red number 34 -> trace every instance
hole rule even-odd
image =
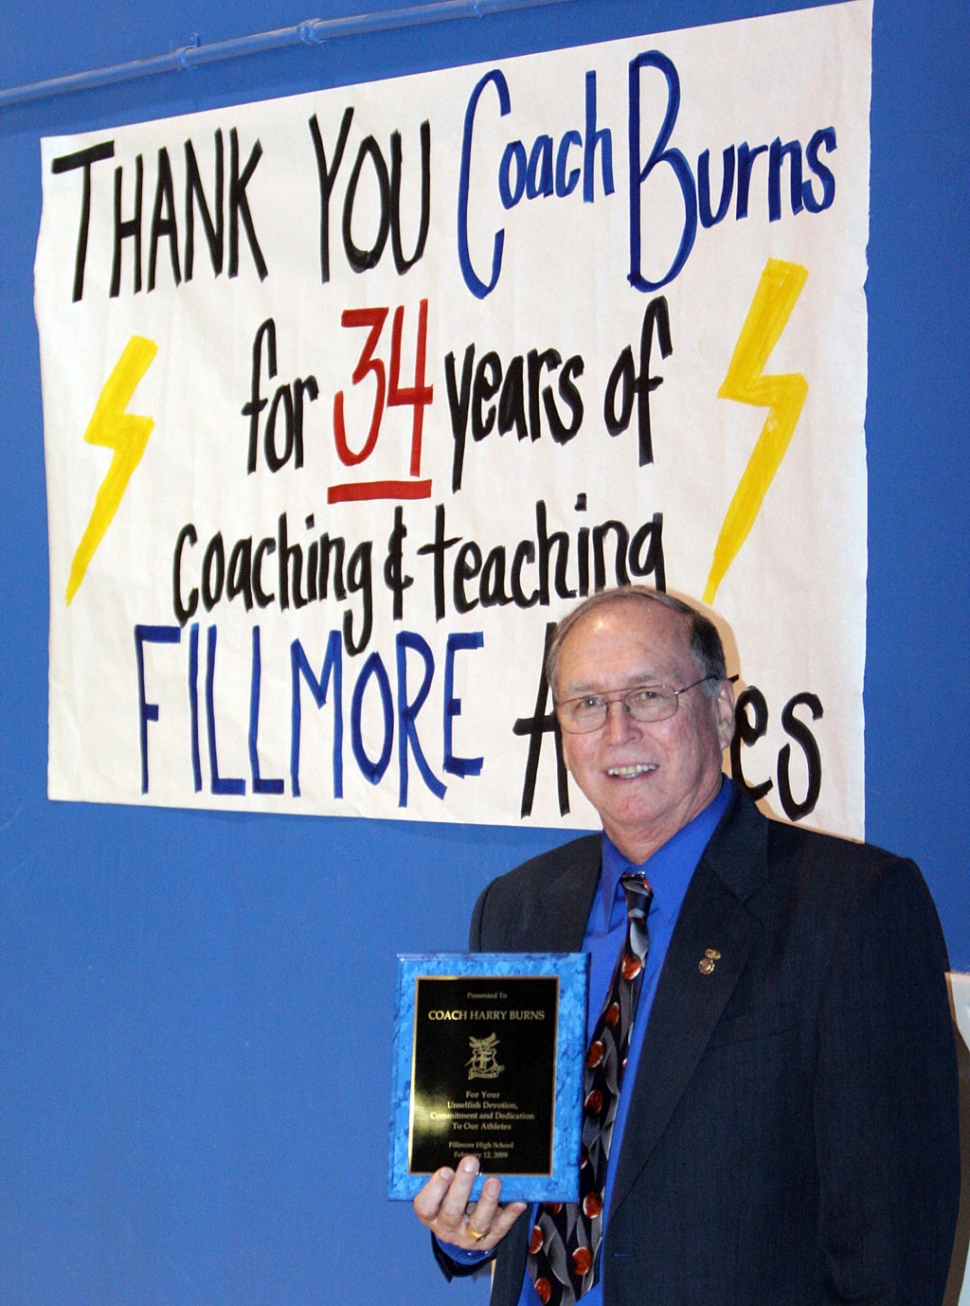
[[[420,302],[413,386],[400,386],[402,330],[405,310],[403,304],[395,308],[392,325],[389,378],[385,374],[385,362],[375,355],[389,310],[382,307],[343,310],[340,324],[346,328],[367,328],[368,334],[352,377],[353,386],[359,385],[370,372],[375,378],[374,404],[369,429],[363,444],[356,450],[352,449],[347,438],[344,415],[344,391],[337,391],[334,396],[333,417],[335,446],[340,460],[347,466],[356,466],[365,461],[375,448],[385,407],[413,406],[409,475],[418,478],[420,471],[424,410],[433,401],[433,386],[425,383],[428,301],[424,298]]]

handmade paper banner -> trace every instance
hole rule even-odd
[[[296,813],[593,826],[596,818],[563,769],[541,665],[548,631],[577,598],[614,583],[645,583],[706,601],[720,616],[740,694],[739,737],[726,765],[779,815],[855,835],[863,834],[866,487],[864,439],[871,3],[852,3],[602,44],[223,109],[42,142],[44,209],[36,262],[47,463],[51,577],[49,791],[52,798]]]

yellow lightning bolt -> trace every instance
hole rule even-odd
[[[120,504],[132,475],[144,453],[154,422],[151,417],[131,415],[125,411],[137,386],[155,357],[158,347],[154,340],[132,335],[102,390],[83,438],[88,443],[114,450],[114,457],[98,491],[90,519],[73,558],[65,598],[69,605],[82,582],[88,566]]]
[[[764,269],[718,396],[769,409],[768,415],[725,516],[713,556],[712,565],[702,599],[710,605],[723,578],[751,530],[768,489],[786,453],[809,389],[803,374],[762,375],[763,370],[791,315],[808,275],[807,267],[769,258]]]

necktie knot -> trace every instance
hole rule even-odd
[[[626,899],[628,917],[645,918],[648,913],[653,894],[652,888],[643,873],[625,873],[620,878],[620,883]]]
[[[627,948],[622,967],[623,978],[632,982],[641,974],[649,943],[647,929],[647,919],[653,894],[652,888],[642,873],[622,875],[620,882],[627,902],[628,931]]]

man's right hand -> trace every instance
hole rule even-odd
[[[414,1199],[414,1211],[421,1223],[433,1233],[439,1241],[467,1250],[487,1254],[494,1250],[526,1208],[526,1202],[513,1202],[504,1207],[500,1206],[501,1180],[493,1175],[485,1180],[479,1199],[475,1204],[470,1202],[471,1191],[480,1168],[478,1158],[467,1156],[461,1159],[456,1172],[447,1167],[439,1170],[432,1176]]]

